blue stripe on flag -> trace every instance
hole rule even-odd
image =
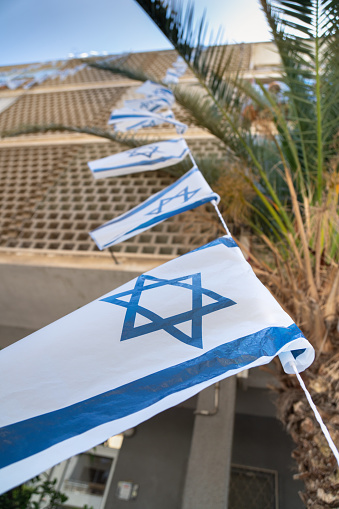
[[[149,115],[147,115],[146,111],[145,109],[145,113],[142,113],[138,114],[138,113],[131,115],[111,115],[109,120],[115,119],[115,120],[131,118],[148,117],[147,120],[150,118],[151,119],[154,117]]]
[[[293,324],[287,328],[281,327],[270,327],[249,335],[219,346],[198,357],[144,377],[112,390],[67,407],[4,427],[0,429],[0,468],[4,467],[40,452],[58,443],[84,433],[93,428],[142,410],[173,394],[226,373],[231,370],[243,369],[260,357],[274,357],[283,346],[298,338],[304,338],[297,325]]]
[[[178,155],[176,156],[165,156],[161,158],[147,161],[141,161],[137,163],[130,164],[117,166],[113,166],[113,167],[93,169],[92,172],[94,173],[112,170],[116,169],[120,169],[134,167],[147,165],[149,166],[166,161],[168,161],[172,159],[178,159],[182,158],[184,154],[189,152],[189,151],[188,147]]]
[[[143,127],[142,126],[146,123],[144,122],[148,122],[151,120],[149,119],[145,119],[147,120],[143,120],[137,123],[127,127],[126,129],[127,131],[130,130],[134,129],[139,126]],[[116,127],[115,125],[116,130],[118,130],[118,126],[119,128],[118,124]],[[153,121],[152,118],[151,121]]]
[[[109,119],[109,121],[113,120],[117,120],[134,119],[144,118],[143,122],[144,121],[155,120],[163,120],[164,122],[169,121],[174,121],[174,117],[172,116],[162,116],[161,114],[153,115],[147,114],[149,110],[142,110],[143,112],[133,114],[123,115],[111,115]]]
[[[239,247],[233,238],[227,237],[222,237],[216,239],[209,243],[200,247],[199,247],[192,251],[190,253],[203,250],[208,248],[213,247],[219,244],[223,244],[227,247],[231,248],[235,247]]]

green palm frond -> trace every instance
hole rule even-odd
[[[332,0],[261,0],[262,7],[269,25],[280,56],[282,77],[287,87],[288,102],[282,107],[271,94],[265,92],[255,97],[241,79],[241,65],[234,67],[234,48],[220,44],[221,35],[209,47],[205,46],[207,26],[204,20],[194,25],[192,4],[183,12],[179,3],[156,0],[137,0],[171,42],[190,67],[201,86],[214,104],[216,121],[221,116],[236,140],[232,147],[237,151],[241,145],[241,153],[247,152],[247,160],[255,166],[273,198],[277,201],[263,174],[263,167],[257,156],[257,150],[253,136],[249,136],[242,122],[242,113],[247,97],[259,108],[266,109],[266,114],[275,126],[277,151],[284,156],[285,164],[292,173],[298,176],[297,188],[320,202],[324,187],[323,168],[338,150],[336,119],[339,111],[339,87],[338,82],[339,70],[338,1]],[[217,136],[222,139],[224,130],[220,127]],[[200,117],[199,125],[205,121]],[[214,132],[209,124],[209,131]]]
[[[141,138],[141,137],[136,138],[129,134],[127,135],[94,127],[86,127],[68,126],[63,124],[59,124],[49,123],[51,124],[37,125],[22,125],[15,129],[0,132],[0,138],[16,137],[21,135],[45,133],[50,132],[71,132],[90,135],[108,139],[110,141],[117,142],[132,148],[156,141],[153,137],[152,140],[145,137]]]
[[[133,67],[127,65],[125,59],[120,62],[115,60],[113,63],[106,62],[103,60],[95,59],[91,59],[85,62],[91,67],[99,69],[108,71],[114,74],[118,74],[128,79],[139,81],[145,81],[150,78],[152,81],[156,81],[155,77],[149,74],[146,74],[144,70],[140,67],[136,68],[131,68]]]
[[[338,84],[339,70],[338,54],[339,44],[339,27],[338,4],[337,0],[295,0],[291,1],[273,0],[261,0],[262,6],[269,24],[281,57],[285,81],[289,87],[290,111],[291,121],[296,123],[294,134],[304,172],[308,179],[308,186],[312,185],[315,195],[320,203],[324,185],[323,178],[324,165],[337,153],[337,145],[334,141],[337,133],[336,118],[338,118],[339,92]]]

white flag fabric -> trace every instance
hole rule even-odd
[[[132,209],[126,213],[108,222],[89,233],[95,242],[100,250],[121,242],[140,233],[173,216],[214,200],[218,203],[221,197],[214,193],[197,167],[194,167],[174,183],[161,191],[155,194],[138,206]]]
[[[149,127],[153,127],[165,123],[169,123],[175,126],[177,133],[182,134],[187,130],[187,125],[175,120],[173,112],[168,110],[160,114],[145,110],[137,110],[129,108],[120,108],[112,111],[107,125],[114,125],[114,129],[117,131],[124,132],[132,130],[136,131],[142,128]]]
[[[281,352],[292,351],[299,371],[305,369],[313,360],[314,350],[298,328],[256,277],[232,238],[226,236],[148,272],[63,318],[0,351],[0,493],[20,484],[65,459],[88,449],[193,396],[208,386],[248,368],[268,363]]]
[[[176,62],[173,63],[172,66],[177,72],[179,76],[182,76],[186,71],[188,66],[182,57],[178,57],[176,61]]]
[[[30,89],[34,84],[35,86],[36,81],[34,79],[26,83],[23,87],[23,89]]]
[[[185,62],[182,57],[178,57],[178,58],[167,71],[163,81],[166,84],[174,84],[178,83],[180,77],[185,73],[188,66]]]
[[[137,110],[141,109],[145,109],[152,112],[156,112],[160,110],[169,106],[167,99],[163,97],[159,96],[151,96],[143,99],[136,99],[128,100],[124,101],[124,107]]]
[[[175,99],[173,94],[168,88],[148,80],[142,84],[135,92],[145,95],[147,97],[156,97],[164,99],[167,103],[169,108],[175,103]]]
[[[22,85],[28,80],[24,79],[11,79],[13,80],[8,80],[6,83],[8,89],[14,90],[21,86]]]
[[[59,76],[60,81],[64,81],[71,73],[70,74],[71,69],[67,69],[60,71]]]
[[[188,147],[184,139],[180,138],[150,144],[132,149],[100,159],[88,162],[88,165],[95,179],[99,179],[109,177],[119,176],[146,171],[162,169],[176,164],[183,160],[190,152]]]
[[[64,70],[60,70],[58,73],[58,78],[59,76],[60,81],[64,81],[68,76],[72,76],[84,69],[86,66],[86,64],[81,64],[77,66],[72,68],[68,68]]]
[[[177,84],[179,81],[179,74],[173,69],[169,68],[166,73],[165,77],[163,78],[163,82],[166,84]]]

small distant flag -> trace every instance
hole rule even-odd
[[[184,74],[185,74],[187,67],[187,65],[184,60],[180,57],[178,57],[177,61],[173,63],[171,67],[167,70],[166,74],[163,80],[164,83],[168,84],[172,83],[174,84],[178,83],[180,77]]]
[[[175,99],[173,94],[168,88],[148,80],[142,84],[135,92],[141,94],[145,95],[147,97],[158,97],[164,99],[167,103],[169,108],[175,103]]]
[[[188,66],[187,65],[183,58],[179,56],[176,61],[176,62],[173,63],[172,66],[177,72],[179,76],[183,75],[186,71]]]
[[[110,116],[108,123],[110,125],[114,125],[114,129],[117,131],[124,132],[132,130],[136,131],[142,128],[149,127],[153,127],[164,123],[168,123],[174,125],[178,134],[183,134],[187,129],[187,125],[175,120],[173,112],[169,110],[162,113],[156,113],[145,110],[136,110],[129,108],[120,108],[122,109],[113,110]]]
[[[58,74],[60,81],[64,81],[68,76],[72,76],[81,71],[86,67],[86,64],[81,64],[77,66],[72,68],[68,68],[60,71],[59,72]]]
[[[60,71],[59,76],[58,76],[60,80],[60,81],[64,81],[71,73],[70,74],[71,69],[67,69]]]
[[[25,78],[23,79],[16,79],[8,80],[6,83],[7,88],[14,90],[18,88],[26,82],[28,80]]]
[[[159,96],[152,96],[142,99],[138,99],[128,100],[124,101],[124,107],[137,110],[144,109],[152,112],[156,112],[160,110],[169,106],[169,103],[166,98]]]
[[[46,327],[0,351],[0,494],[26,481],[67,458],[85,451],[175,405],[193,396],[210,385],[243,370],[269,363],[276,356],[284,352],[292,352],[298,370],[303,372],[314,360],[314,350],[298,328],[256,277],[232,238],[227,236],[143,274],[131,281]]]
[[[95,179],[99,179],[109,177],[119,176],[128,174],[160,169],[177,164],[185,158],[190,152],[184,138],[163,141],[139,147],[122,152],[100,159],[88,162],[88,165]]]
[[[219,194],[214,193],[197,167],[194,167],[174,183],[161,191],[155,194],[138,206],[132,209],[126,213],[108,222],[89,233],[95,242],[100,250],[121,242],[140,233],[173,216],[214,200],[218,203],[220,199]]]
[[[165,76],[162,81],[166,84],[177,84],[179,81],[179,77],[178,73],[174,70],[170,68],[167,71]]]

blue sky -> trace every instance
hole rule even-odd
[[[111,54],[132,51],[143,51],[171,48],[167,40],[134,0],[0,0],[0,65],[16,64],[66,58],[71,53],[96,51],[101,52],[106,51]],[[211,28],[216,32],[220,25],[224,26],[227,42],[249,42],[268,41],[270,37],[263,15],[260,10],[257,0],[193,0],[198,18],[205,8]]]

